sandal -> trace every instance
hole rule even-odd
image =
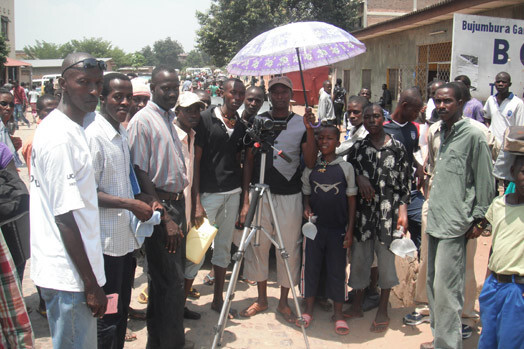
[[[335,332],[339,335],[347,335],[349,332],[349,327],[346,321],[344,320],[337,320],[335,323]]]
[[[210,275],[211,274],[208,274],[204,277],[203,282],[206,286],[207,285],[211,286],[214,285],[215,279],[215,277]]]
[[[243,317],[249,318],[268,309],[268,307],[267,305],[264,307],[259,304],[260,303],[254,302],[252,305],[245,309],[240,312],[240,316]]]
[[[277,312],[284,317],[285,321],[289,323],[296,323],[297,319],[296,315],[292,312],[290,308],[285,308],[289,311],[284,312],[277,308]]]
[[[193,288],[191,288],[188,295],[188,298],[195,299],[199,299],[201,295],[200,292]]]
[[[136,334],[129,329],[126,329],[125,340],[126,342],[130,342],[134,341],[138,339]]]
[[[138,296],[137,299],[137,301],[141,304],[147,304],[148,302],[148,298],[147,285]]]
[[[312,315],[311,315],[307,313],[303,313],[302,316],[302,317],[304,324],[304,328],[308,328],[310,324],[313,319]],[[295,322],[295,324],[297,327],[301,327],[301,321],[298,317]]]
[[[373,321],[370,331],[374,333],[381,333],[387,331],[389,326],[389,320],[383,322],[379,322]]]

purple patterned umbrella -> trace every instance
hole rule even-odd
[[[258,76],[263,75],[280,74],[293,71],[300,71],[332,64],[358,55],[366,51],[365,45],[345,31],[333,25],[321,22],[297,22],[275,28],[259,35],[252,40],[239,51],[227,66],[227,70],[230,74]]]

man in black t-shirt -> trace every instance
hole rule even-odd
[[[273,107],[272,111],[256,116],[277,120],[286,120],[287,128],[281,131],[270,141],[275,147],[284,151],[291,159],[290,164],[278,156],[277,151],[269,151],[265,167],[266,171],[264,183],[268,184],[272,193],[272,199],[281,233],[284,246],[289,255],[288,261],[292,279],[290,284],[282,258],[277,257],[277,281],[281,288],[281,296],[277,310],[289,323],[295,323],[296,317],[288,304],[289,289],[297,284],[299,277],[301,252],[299,243],[302,218],[302,204],[300,158],[302,154],[306,165],[311,168],[315,165],[317,150],[313,128],[310,123],[315,118],[310,109],[306,110],[306,115],[302,117],[289,111],[289,104],[292,97],[292,84],[290,79],[284,76],[272,78],[269,84],[269,96]],[[250,280],[257,281],[258,297],[254,303],[239,314],[244,317],[249,317],[268,309],[267,290],[269,251],[272,244],[265,234],[260,232],[260,245],[255,247],[252,242],[246,249],[244,276]],[[249,198],[248,191],[250,182],[259,182],[260,165],[260,154],[255,155],[252,148],[247,148],[243,172],[243,182],[244,200],[240,220],[243,224],[249,207]],[[272,235],[276,234],[267,199],[260,202],[262,206],[261,224],[265,231]]]
[[[194,171],[192,194],[194,204],[192,210],[193,225],[199,226],[202,222],[204,217],[208,217],[210,224],[218,225],[218,232],[215,238],[212,262],[215,275],[214,297],[211,308],[220,313],[223,302],[223,292],[226,270],[230,262],[231,256],[230,252],[236,218],[240,204],[241,184],[241,172],[239,158],[242,142],[246,129],[237,112],[244,100],[246,90],[244,84],[239,79],[229,79],[224,82],[224,104],[216,107],[211,107],[201,113],[201,123],[196,127]],[[187,260],[185,270],[185,290],[187,296],[195,277],[203,262],[197,265]],[[235,315],[233,310],[230,310],[231,318]]]

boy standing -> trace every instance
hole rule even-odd
[[[381,293],[378,311],[371,327],[371,332],[383,332],[387,330],[389,323],[387,308],[391,288],[399,283],[395,268],[395,255],[388,249],[394,238],[392,232],[402,227],[407,231],[408,220],[407,215],[407,206],[410,202],[411,170],[405,148],[401,143],[385,133],[383,128],[384,118],[382,108],[377,104],[372,104],[364,108],[363,115],[364,125],[369,133],[363,140],[357,141],[348,156],[355,169],[355,174],[367,176],[372,186],[374,193],[359,193],[357,207],[355,238],[352,248],[352,258],[349,285],[356,290],[356,295],[351,308],[345,312],[345,316],[350,318],[363,316],[362,306],[364,297],[364,288],[368,286],[371,267],[375,251],[377,256],[379,275],[378,284],[381,289]]]
[[[521,318],[524,311],[524,304],[523,300],[524,290],[524,246],[522,242],[524,238],[523,222],[524,212],[524,155],[517,156],[511,169],[511,173],[515,182],[515,193],[495,198],[484,218],[492,224],[492,251],[488,266],[490,273],[485,282],[479,298],[481,317],[483,327],[478,346],[479,349],[490,348],[510,348],[524,344],[524,323]],[[485,225],[486,221],[480,224]]]
[[[317,145],[321,153],[313,169],[305,168],[302,177],[304,199],[304,216],[307,220],[314,215],[318,216],[317,224],[318,232],[314,239],[306,238],[304,242],[303,280],[302,289],[303,294],[306,299],[306,307],[303,317],[308,327],[312,319],[315,298],[319,285],[323,261],[326,265],[326,284],[325,295],[334,301],[335,332],[340,335],[345,335],[349,333],[349,328],[343,316],[342,309],[345,298],[345,281],[346,249],[350,247],[353,239],[353,232],[355,217],[357,188],[355,184],[355,178],[353,166],[336,155],[335,150],[339,144],[340,130],[332,125],[322,127],[319,131],[317,137]]]

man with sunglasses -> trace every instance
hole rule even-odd
[[[13,132],[9,126],[13,118],[14,104],[13,100],[14,98],[10,91],[4,88],[0,88],[0,141],[8,146],[10,151],[14,154],[14,162],[17,167],[24,166],[18,155],[17,151],[21,148],[22,144],[22,140],[18,137],[12,135]]]
[[[54,348],[97,348],[97,318],[102,317],[106,311],[107,299],[102,287],[106,282],[101,244],[96,182],[90,153],[83,127],[84,117],[95,110],[102,87],[105,63],[97,60],[87,53],[72,53],[65,58],[62,65],[62,77],[58,80],[63,93],[58,107],[48,115],[35,132],[31,161],[32,166],[30,207],[31,237],[31,278],[40,289],[47,308],[47,315]]]
[[[131,150],[131,157],[142,192],[153,197],[151,204],[153,209],[159,209],[163,212],[161,225],[155,226],[152,236],[145,239],[145,248],[148,265],[149,285],[149,293],[147,313],[147,321],[148,337],[147,348],[192,348],[195,344],[185,340],[183,319],[184,319],[184,284],[183,266],[185,251],[182,241],[186,228],[184,190],[189,182],[187,176],[182,147],[173,123],[175,114],[171,109],[176,105],[178,99],[180,83],[175,69],[167,66],[158,66],[153,70],[151,84],[152,100],[132,118],[128,126],[129,142]]]

